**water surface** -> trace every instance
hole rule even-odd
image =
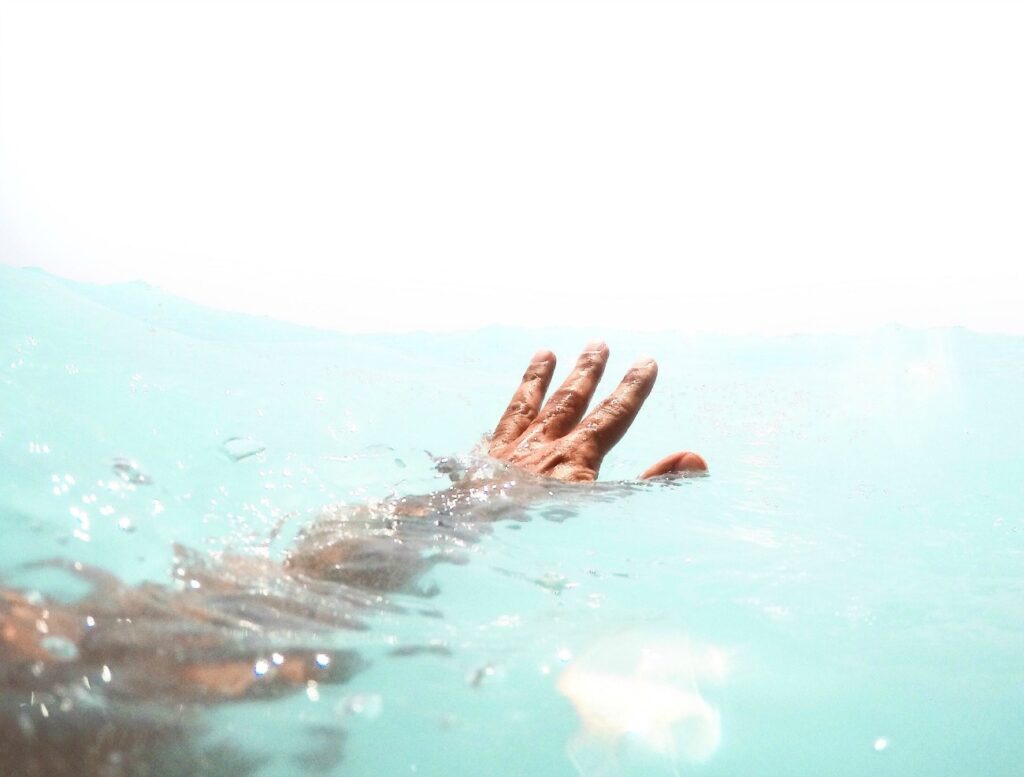
[[[6,774],[76,773],[78,762],[40,762],[55,747],[93,760],[97,774],[124,774],[157,757],[156,774],[530,774],[1015,775],[1024,757],[1024,487],[1024,408],[1024,339],[946,329],[764,338],[497,329],[461,334],[346,336],[198,308],[142,285],[97,288],[31,271],[0,267],[0,579],[11,607],[45,609],[54,631],[41,661],[8,650],[0,675]],[[548,346],[563,358],[557,381],[582,344],[597,334],[613,347],[606,386],[641,352],[659,358],[660,380],[634,428],[606,460],[600,488],[561,488],[475,459],[473,449],[498,418],[531,352]],[[406,538],[401,552],[371,546],[362,563],[300,575],[283,566],[304,543],[387,536]],[[655,459],[680,447],[697,450],[710,462],[711,476],[658,485],[628,481]],[[422,522],[394,516],[402,498],[432,494]],[[478,477],[451,502],[452,473]],[[81,644],[59,637],[63,617],[84,635]]]

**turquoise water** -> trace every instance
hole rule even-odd
[[[142,285],[94,287],[0,266],[0,584],[51,620],[43,658],[0,652],[0,773],[136,774],[148,758],[152,774],[522,775],[526,774],[1017,775],[1024,760],[1024,453],[1024,339],[950,329],[768,338],[495,329],[463,334],[349,336],[201,309]],[[601,486],[569,488],[523,477],[473,457],[474,448],[500,415],[531,352],[548,346],[562,357],[557,381],[583,343],[597,334],[613,349],[605,388],[641,352],[659,358],[659,382],[633,429],[605,461]],[[373,536],[402,496],[444,492],[453,470],[514,485],[503,498],[482,488],[447,513],[439,531],[407,518],[403,551],[372,560],[399,582],[298,578],[280,567],[295,547],[338,534]],[[205,662],[243,662],[254,679],[242,693],[195,695],[179,672]],[[711,476],[659,485],[627,481],[666,452],[696,449],[710,462]],[[63,616],[93,634],[79,645],[58,635]],[[297,682],[282,680],[291,660],[306,673]]]

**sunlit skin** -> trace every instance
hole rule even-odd
[[[656,381],[658,364],[651,358],[640,358],[631,366],[616,389],[590,411],[586,412],[604,372],[610,351],[604,342],[596,340],[586,345],[569,376],[544,404],[544,398],[556,367],[556,356],[549,350],[540,350],[533,356],[519,386],[497,426],[489,444],[489,455],[537,474],[567,481],[585,482],[596,480],[604,457],[622,438],[633,422]],[[700,455],[688,451],[680,451],[664,457],[640,474],[642,480],[676,473],[693,474],[705,472],[708,466]]]

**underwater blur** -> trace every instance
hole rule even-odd
[[[942,329],[763,338],[493,328],[460,334],[345,335],[204,309],[143,285],[93,286],[0,265],[0,776],[336,775],[1017,775],[1024,758],[1024,453],[1024,338]],[[532,476],[482,456],[479,443],[498,419],[533,351],[551,347],[566,364],[594,334],[609,341],[615,378],[641,352],[659,359],[660,379],[631,431],[607,458],[597,484],[568,485]],[[711,476],[650,483],[632,479],[658,457],[685,447],[702,453]]]

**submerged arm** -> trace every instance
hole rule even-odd
[[[642,358],[633,364],[615,390],[586,414],[608,361],[609,349],[602,341],[589,342],[562,386],[543,402],[555,369],[556,356],[548,350],[537,351],[488,443],[490,466],[471,467],[448,489],[424,496],[394,498],[347,513],[327,515],[303,533],[287,561],[290,569],[315,577],[382,591],[404,589],[432,564],[459,558],[458,549],[482,534],[494,520],[513,517],[538,501],[566,497],[579,487],[570,485],[595,481],[604,457],[625,434],[652,389],[658,373],[654,359]],[[641,480],[674,474],[704,473],[708,466],[698,454],[684,451],[668,455],[641,473]]]

